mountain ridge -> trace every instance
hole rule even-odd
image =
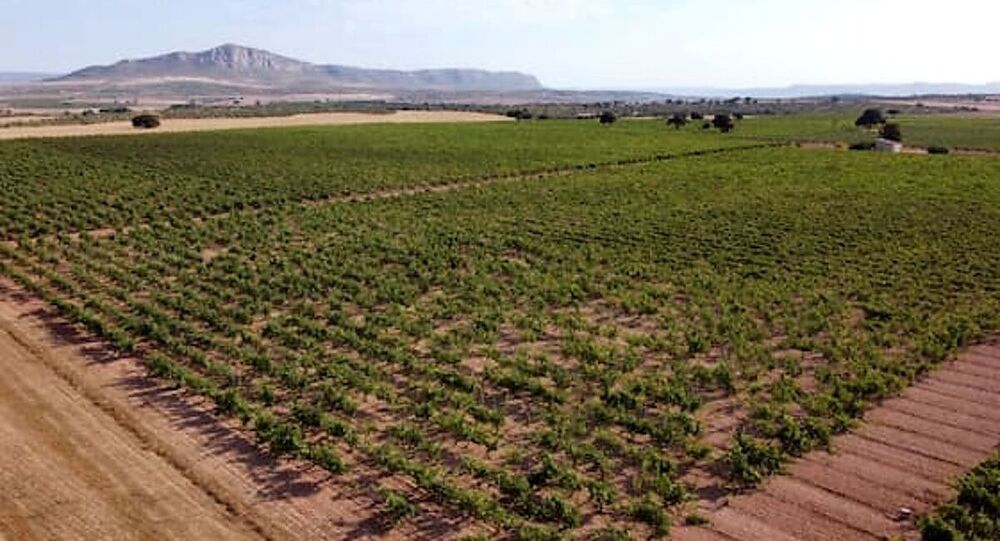
[[[178,51],[146,58],[122,60],[113,64],[90,66],[47,81],[66,83],[93,82],[117,83],[149,79],[184,79],[211,80],[269,86],[273,88],[356,88],[398,90],[491,91],[513,91],[540,90],[544,88],[533,75],[512,71],[493,71],[453,68],[416,70],[412,71],[364,68],[332,64],[314,64],[260,49],[229,43],[206,50],[197,52]]]

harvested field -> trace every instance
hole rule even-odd
[[[321,113],[276,117],[185,119],[164,119],[160,127],[149,130],[136,129],[128,122],[110,122],[81,125],[13,126],[0,128],[0,140],[11,139],[73,137],[104,135],[127,135],[190,132],[260,128],[397,123],[441,123],[511,121],[506,116],[469,112],[437,111],[398,111],[389,114],[343,113]]]
[[[721,508],[706,513],[712,524],[702,528],[681,528],[674,537],[679,540],[712,539],[714,534],[739,539],[791,539],[804,541],[839,540],[917,539],[916,519],[953,496],[952,480],[1000,449],[1000,415],[994,405],[1000,397],[1000,340],[971,348],[898,398],[889,399],[866,414],[861,428],[834,440],[832,453],[816,451],[791,464],[786,475],[764,483],[760,491],[726,500]],[[977,373],[977,379],[967,379],[968,372]]]

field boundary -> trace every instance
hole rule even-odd
[[[710,523],[706,526],[677,528],[672,538],[682,541],[764,539],[792,541],[918,539],[917,520],[954,496],[953,481],[1000,449],[1000,337],[995,336],[974,347],[969,347],[894,398],[887,399],[867,412],[859,428],[834,438],[830,451],[814,451],[790,463],[785,474],[766,480],[758,490],[722,500],[717,508],[703,510]]]

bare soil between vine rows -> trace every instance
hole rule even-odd
[[[11,541],[42,539],[249,539],[435,539],[455,537],[470,530],[468,521],[435,513],[432,508],[414,521],[390,529],[380,515],[372,490],[380,480],[361,466],[336,479],[303,462],[266,457],[238,428],[215,418],[207,404],[151,382],[137,359],[115,356],[107,346],[57,316],[51,308],[6,278],[0,280],[0,403],[0,539]]]
[[[896,398],[885,401],[868,412],[858,429],[833,439],[832,452],[816,451],[790,464],[785,475],[772,478],[754,492],[725,499],[716,508],[705,510],[711,524],[704,527],[683,527],[675,531],[673,538],[684,541],[785,540],[789,541],[919,539],[916,522],[919,517],[955,495],[950,482],[1000,449],[1000,339],[995,338],[966,350]]]
[[[454,538],[476,526],[444,512],[431,512],[391,530],[381,522],[371,488],[380,480],[363,466],[335,479],[302,462],[272,459],[259,451],[239,429],[213,417],[207,404],[151,382],[136,359],[115,356],[105,344],[84,334],[10,280],[0,279],[0,444],[0,537],[6,540],[37,539],[431,539]],[[1000,447],[1000,340],[994,339],[966,351],[903,393],[871,410],[857,430],[834,439],[833,452],[813,452],[789,465],[787,474],[766,481],[759,490],[719,500],[702,511],[712,521],[705,527],[677,527],[671,538],[683,540],[831,540],[916,539],[915,518],[954,495],[949,482]]]

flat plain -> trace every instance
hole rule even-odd
[[[827,118],[745,119],[731,135],[637,120],[605,126],[583,121],[311,127],[163,135],[11,141],[0,144],[0,184],[10,196],[0,203],[0,268],[10,281],[5,302],[18,290],[106,344],[110,358],[120,358],[166,388],[175,388],[270,457],[308,470],[293,516],[304,507],[357,534],[387,537],[636,538],[655,535],[737,537],[752,517],[733,528],[731,503],[786,469],[798,483],[804,468],[849,467],[810,455],[874,423],[898,425],[899,417],[884,417],[879,405],[938,376],[953,378],[935,385],[979,388],[981,403],[994,403],[994,390],[936,368],[1000,329],[1000,159],[993,156],[938,156],[814,151],[774,142],[868,136]],[[922,116],[909,122],[918,144],[948,143],[987,151],[999,147],[991,124]],[[234,509],[260,507],[252,497],[217,493],[209,479],[188,480]],[[258,532],[280,539],[280,513],[242,513]],[[878,434],[880,446],[904,449],[916,436],[898,427]],[[970,439],[962,466],[988,457],[991,447]],[[916,518],[899,523],[900,535],[914,535]],[[946,490],[924,505],[923,512],[952,496]],[[681,526],[706,518],[716,529]],[[826,531],[860,530],[838,521]]]

